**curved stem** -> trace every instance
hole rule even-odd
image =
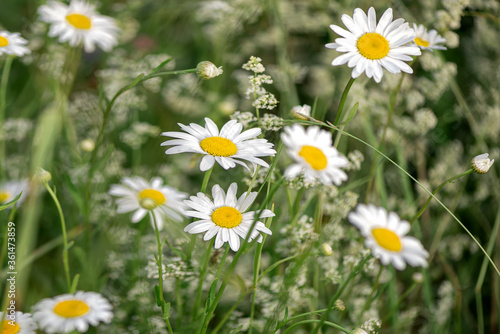
[[[340,121],[344,106],[344,105],[350,89],[355,80],[356,79],[351,77],[346,86],[343,92],[339,105],[335,119],[333,123],[334,125],[338,125],[339,121]]]
[[[370,306],[372,302],[372,298],[374,294],[378,287],[380,278],[381,275],[384,267],[381,265],[377,276],[371,292],[367,299],[360,316],[358,317],[361,319],[366,310],[367,311]]]
[[[500,271],[495,263],[477,240],[461,221],[453,214],[449,208],[445,205],[426,188],[416,179],[409,173],[386,155],[375,147],[371,145],[363,140],[349,133],[339,129],[338,127],[334,126],[330,123],[324,123],[315,119],[314,121],[301,121],[310,124],[320,124],[329,128],[340,132],[349,137],[354,139],[367,146],[379,154],[394,165],[399,169],[406,175],[416,183],[425,191],[433,197],[459,224],[467,233],[477,245],[488,259],[490,263],[498,275],[500,276]]]
[[[0,85],[0,182],[4,181],[6,176],[5,173],[6,160],[5,137],[5,128],[4,124],[5,120],[6,98],[7,85],[11,67],[14,58],[15,57],[11,55],[6,58],[5,62],[3,67],[1,80]]]
[[[414,221],[421,216],[428,206],[430,202],[436,193],[443,187],[447,184],[461,177],[469,174],[473,172],[473,169],[470,169],[470,170],[446,180],[436,188],[419,211],[417,213],[410,221],[410,224],[413,224]]]
[[[68,245],[66,228],[65,221],[61,206],[55,194],[49,186],[47,182],[44,182],[43,184],[49,193],[53,200],[57,208],[60,217],[63,239],[63,263],[64,267],[67,286],[69,292],[71,292],[71,286],[70,275],[68,255]]]

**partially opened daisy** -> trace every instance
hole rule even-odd
[[[415,44],[422,49],[427,50],[439,49],[440,50],[447,50],[441,43],[445,43],[446,39],[439,35],[436,30],[433,29],[429,31],[422,25],[417,26],[414,22],[413,26],[416,33],[416,36],[414,40]]]
[[[352,18],[344,13],[341,18],[348,31],[336,25],[331,25],[330,28],[343,38],[337,38],[334,43],[330,43],[325,46],[345,53],[332,61],[333,66],[347,64],[349,68],[354,68],[352,72],[352,78],[358,78],[364,71],[369,79],[373,77],[377,83],[381,81],[383,74],[382,67],[392,73],[408,72],[413,73],[412,68],[403,61],[412,61],[412,56],[420,55],[421,51],[417,46],[407,43],[414,42],[415,32],[402,18],[393,21],[392,8],[387,9],[377,24],[375,11],[372,6],[368,11],[368,15],[360,8],[355,9]]]
[[[101,322],[110,323],[113,317],[112,307],[108,301],[98,293],[94,292],[89,292],[77,291],[76,293],[60,295],[50,299],[43,299],[34,306],[33,317],[39,325],[40,329],[47,333],[69,333],[75,330],[81,333],[87,332],[89,325],[96,326]]]
[[[163,228],[165,216],[172,220],[181,222],[183,219],[183,211],[185,207],[182,201],[187,198],[187,194],[180,192],[174,188],[162,185],[163,181],[158,177],[153,178],[150,183],[140,177],[126,177],[122,179],[123,185],[112,185],[109,194],[120,197],[116,201],[118,205],[118,213],[134,212],[131,217],[131,221],[134,223],[141,221],[148,212],[154,215],[159,231]]]
[[[43,5],[38,8],[38,12],[41,20],[51,24],[49,32],[49,37],[54,37],[59,36],[59,43],[68,42],[72,47],[83,44],[85,52],[93,52],[96,45],[106,52],[110,51],[117,43],[117,35],[119,30],[116,25],[114,19],[96,13],[94,5],[85,1],[77,0],[72,0],[69,6],[60,2],[51,0],[47,5]]]
[[[336,148],[332,146],[332,137],[330,132],[321,129],[317,126],[311,126],[306,129],[300,125],[296,124],[284,128],[284,133],[281,134],[281,138],[287,149],[288,155],[296,161],[286,169],[284,174],[285,178],[294,178],[301,174],[308,181],[313,181],[316,179],[326,185],[333,183],[338,186],[347,179],[347,174],[340,169],[347,166],[349,162],[345,157],[338,152]]]
[[[165,146],[174,145],[164,152],[167,154],[174,154],[188,152],[205,154],[200,163],[200,171],[206,171],[213,167],[214,163],[216,162],[225,169],[233,168],[238,164],[243,166],[248,169],[247,165],[244,160],[258,166],[269,167],[268,163],[258,157],[273,156],[277,153],[273,148],[273,144],[264,139],[257,138],[261,133],[261,128],[253,128],[242,132],[243,125],[234,120],[228,122],[219,130],[216,124],[209,118],[205,118],[205,127],[192,123],[188,126],[181,124],[178,125],[186,132],[163,132],[162,136],[172,137],[177,139],[165,141],[160,145]]]
[[[0,183],[0,205],[4,205],[9,202],[13,201],[21,192],[22,194],[19,200],[15,203],[18,207],[23,201],[26,197],[29,190],[29,186],[27,180],[21,180],[19,181],[8,181],[4,183]]]
[[[11,33],[7,31],[0,31],[0,55],[6,54],[11,55],[15,55],[19,57],[29,53],[30,55],[31,51],[25,46],[28,42],[20,36],[20,33]]]
[[[206,195],[200,192],[195,196],[191,196],[189,200],[185,200],[184,203],[193,210],[184,212],[186,215],[192,217],[200,219],[185,227],[184,231],[192,234],[205,233],[203,240],[211,240],[215,235],[215,242],[214,247],[217,249],[227,242],[233,251],[237,251],[240,246],[240,238],[245,239],[249,233],[255,219],[267,218],[276,216],[273,212],[267,209],[263,210],[259,218],[255,218],[256,212],[253,211],[246,212],[257,196],[257,192],[244,193],[237,199],[237,184],[232,182],[226,194],[219,185],[215,185],[212,189],[213,202]],[[255,239],[261,243],[263,239],[261,232],[271,235],[272,231],[267,228],[262,222],[257,221],[251,233],[248,241]]]
[[[10,312],[6,314],[5,319],[3,322],[3,326],[1,334],[36,334],[37,327],[35,321],[32,319],[31,314],[17,311],[12,314]],[[0,312],[0,319],[4,318],[3,317],[3,312]]]
[[[371,249],[374,256],[380,259],[381,263],[385,265],[391,263],[396,269],[401,270],[405,269],[406,265],[427,267],[428,252],[424,249],[420,241],[415,238],[410,236],[406,236],[410,229],[410,224],[406,221],[402,220],[393,212],[388,212],[383,208],[370,205],[359,204],[355,211],[350,212],[348,216],[348,220],[359,229],[365,240],[365,246]]]

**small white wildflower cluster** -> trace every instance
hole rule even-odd
[[[248,127],[250,123],[255,122],[257,121],[257,117],[255,117],[251,112],[247,112],[235,111],[230,117],[230,119],[235,120],[242,124],[243,128],[247,128]]]
[[[355,150],[348,153],[347,157],[349,161],[349,163],[345,168],[345,170],[360,170],[361,168],[361,164],[364,160],[364,155],[360,152],[361,151]]]
[[[284,125],[284,119],[273,114],[265,113],[259,122],[260,127],[268,131],[279,131]]]
[[[0,131],[0,140],[12,140],[16,142],[20,142],[25,139],[28,135],[32,133],[31,131],[33,127],[33,121],[29,119],[25,118],[8,118],[5,122],[3,131]]]
[[[375,334],[379,333],[380,327],[381,329],[382,321],[378,318],[372,318],[362,324],[361,327],[363,329],[369,334]]]
[[[325,204],[324,209],[326,214],[333,216],[337,219],[341,219],[345,218],[350,211],[356,206],[359,195],[354,192],[348,191],[340,196],[329,196]]]
[[[296,226],[292,226],[292,224],[288,224],[280,230],[280,235],[284,237],[277,243],[276,249],[278,253],[287,254],[287,256],[294,254],[300,254],[318,240],[319,236],[314,230],[313,220],[310,216],[303,215],[298,219]]]
[[[267,92],[265,88],[262,87],[263,84],[272,84],[273,82],[272,78],[268,75],[264,74],[257,74],[262,73],[266,70],[261,63],[262,59],[257,57],[251,56],[249,61],[242,66],[243,69],[254,72],[254,76],[249,76],[249,88],[246,90],[245,95],[247,99],[254,99],[252,106],[258,109],[266,109],[271,110],[275,108],[278,103],[278,101],[272,93]]]
[[[135,150],[140,148],[147,141],[148,137],[153,138],[158,136],[161,131],[159,127],[143,122],[138,122],[133,124],[131,129],[126,131],[122,132],[120,136],[120,140]]]
[[[303,175],[298,175],[293,178],[289,178],[285,179],[284,183],[289,188],[298,190],[301,189],[308,189],[322,185],[322,184],[319,180],[315,179],[305,179]]]
[[[261,64],[262,59],[258,57],[252,56],[251,56],[249,61],[242,66],[242,68],[248,71],[251,71],[255,73],[262,73],[265,71],[265,67]]]

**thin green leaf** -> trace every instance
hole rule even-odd
[[[74,293],[75,292],[79,281],[80,275],[81,274],[76,274],[73,279],[72,282],[70,290],[70,293]]]
[[[359,104],[359,102],[357,102],[353,107],[350,112],[348,116],[347,120],[346,120],[340,124],[339,125],[339,126],[343,126],[347,124],[354,118],[357,113],[358,108]]]
[[[22,194],[22,192],[18,194],[13,200],[9,202],[4,205],[0,206],[0,211],[2,211],[7,208],[15,204],[20,198]]]

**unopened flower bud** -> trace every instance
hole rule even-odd
[[[47,171],[40,167],[38,167],[33,178],[34,181],[41,184],[46,183],[48,183],[51,179],[52,178],[51,173]]]
[[[413,282],[414,281],[416,283],[421,284],[423,282],[424,278],[422,273],[418,272],[417,272],[412,275]]]
[[[89,139],[84,139],[80,144],[82,150],[87,152],[91,152],[94,150],[95,146],[95,144],[93,140]]]
[[[341,311],[345,311],[345,303],[340,299],[338,299],[335,301],[334,308],[337,310]]]
[[[310,116],[311,108],[309,105],[305,104],[302,106],[296,106],[291,109],[291,113],[295,118],[303,120],[307,120]]]
[[[321,250],[323,254],[327,256],[331,256],[333,253],[332,247],[328,244],[327,243],[323,243],[321,246]]]
[[[217,67],[212,63],[208,61],[202,61],[197,65],[197,69],[196,72],[198,76],[199,77],[206,80],[214,78],[222,74],[223,73],[222,66],[221,67]]]
[[[494,159],[490,160],[488,157],[489,155],[488,153],[484,153],[477,156],[472,159],[472,167],[474,171],[480,174],[482,174],[487,173],[490,168],[493,164],[494,163]]]

